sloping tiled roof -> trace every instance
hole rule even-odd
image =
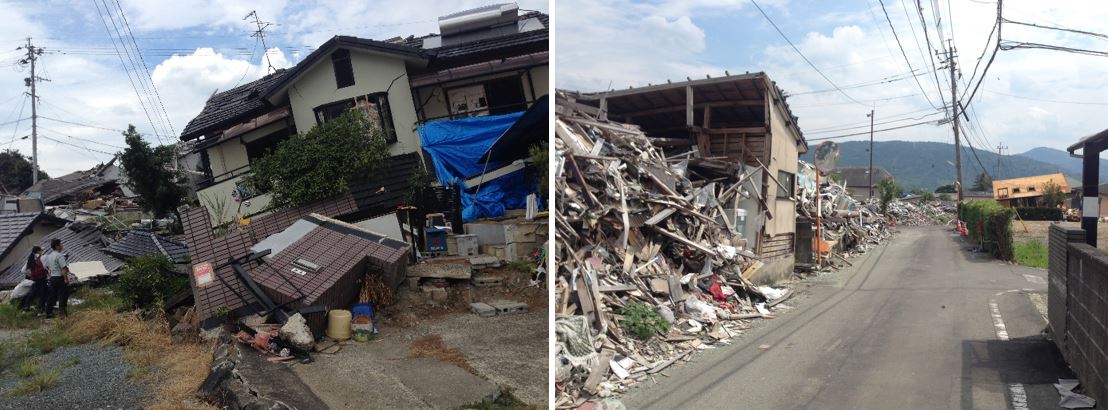
[[[185,263],[188,259],[188,249],[185,244],[165,238],[150,232],[132,230],[123,238],[110,245],[104,250],[108,253],[123,259],[131,258],[153,253],[164,255],[175,263]]]
[[[114,272],[124,266],[123,261],[106,253],[101,249],[108,243],[94,224],[78,223],[72,223],[44,237],[36,244],[44,249],[48,248],[52,239],[57,238],[61,239],[69,263],[80,262],[99,261],[103,263],[108,272]],[[12,266],[0,275],[0,287],[13,287],[23,279],[20,266]],[[22,261],[31,254],[29,250],[20,257]]]
[[[422,49],[402,44],[348,36],[341,36],[337,35],[325,42],[293,67],[287,70],[286,74],[272,84],[261,94],[267,98],[275,94],[286,85],[295,80],[324,56],[329,55],[334,49],[339,47],[366,50],[395,55],[402,58],[413,58],[419,60],[427,60],[427,55]]]
[[[18,242],[32,227],[34,223],[42,214],[40,213],[15,213],[13,214],[0,214],[0,259],[3,259],[10,251],[14,244]]]
[[[229,126],[231,122],[244,120],[250,117],[260,115],[273,108],[261,97],[285,76],[288,70],[281,69],[258,80],[215,94],[209,98],[201,112],[187,124],[181,135],[181,140],[186,141],[194,139],[209,132]]]
[[[834,173],[841,175],[844,179],[848,187],[869,187],[869,182],[868,167],[843,167],[835,170]],[[892,174],[882,167],[873,167],[874,173],[873,183],[875,186],[881,181],[885,179],[893,178]]]

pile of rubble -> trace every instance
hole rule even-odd
[[[907,202],[895,201],[888,205],[888,213],[892,216],[896,218],[897,225],[910,226],[920,226],[941,225],[950,222],[956,212],[956,207],[952,201],[943,201],[935,200],[933,201],[922,201],[918,204],[915,204]]]
[[[789,296],[789,291],[753,285],[748,278],[763,265],[732,222],[737,217],[723,206],[751,196],[742,184],[754,174],[733,163],[683,154],[679,160],[667,159],[637,127],[598,119],[568,103],[559,101],[556,134],[557,249],[558,271],[555,279],[557,352],[556,371],[557,408],[574,408],[589,400],[606,397],[653,378],[670,365],[687,359],[696,351],[727,343],[746,327],[743,321],[772,315],[769,310]]]

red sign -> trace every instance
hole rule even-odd
[[[193,266],[194,279],[197,287],[202,287],[212,283],[214,280],[214,270],[210,262],[204,262]]]

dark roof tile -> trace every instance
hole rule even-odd
[[[99,261],[103,263],[108,272],[114,272],[124,266],[123,261],[106,253],[101,249],[106,245],[106,241],[96,225],[84,223],[72,223],[67,226],[57,230],[44,237],[36,244],[44,249],[48,248],[51,241],[56,238],[61,239],[65,250],[64,252],[69,255],[68,262],[82,262]],[[0,277],[0,287],[12,287],[19,283],[23,278],[21,274],[22,267],[17,265],[8,268]],[[20,259],[26,259],[30,254],[29,250],[22,255]]]
[[[106,252],[123,259],[131,258],[153,253],[164,255],[175,263],[185,263],[188,259],[188,249],[186,245],[149,232],[139,231],[130,231],[125,237],[113,243],[106,248]]]
[[[276,72],[254,81],[213,95],[209,98],[201,112],[187,124],[181,135],[181,140],[188,141],[210,132],[230,126],[235,122],[246,120],[250,117],[263,114],[273,108],[261,97],[272,87],[283,79],[289,70],[281,69]]]

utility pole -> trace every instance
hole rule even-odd
[[[948,45],[947,62],[950,70],[951,82],[952,112],[952,119],[955,147],[956,176],[957,204],[957,215],[959,221],[963,220],[962,215],[963,183],[960,141],[959,111],[958,110],[959,104],[957,94],[957,84],[956,51],[951,40],[948,39]]]
[[[1001,170],[1001,160],[1003,155],[1003,151],[1009,148],[1000,144],[999,142],[997,148],[998,150],[998,156],[997,160],[996,173],[994,179],[999,179]]]
[[[30,91],[32,114],[32,166],[32,183],[37,185],[39,173],[39,168],[37,150],[37,100],[36,83],[47,79],[41,78],[36,75],[36,63],[38,56],[43,55],[43,49],[34,46],[30,37],[28,37],[26,46],[17,47],[17,50],[25,49],[27,54],[26,57],[20,60],[20,64],[29,64],[30,68],[30,76],[24,79],[25,85],[29,87]]]
[[[873,184],[873,135],[874,115],[874,111],[872,108],[868,116],[871,120],[870,135],[869,158],[868,180],[869,192],[869,199],[872,199],[874,191]]]
[[[273,23],[261,21],[255,10],[253,10],[242,20],[246,20],[252,17],[254,18],[253,22],[257,25],[257,30],[250,37],[257,37],[260,41],[263,47],[264,53],[268,67],[267,70],[267,74],[269,74],[270,70],[275,71],[275,68],[273,67],[268,54],[268,49],[265,42],[264,35],[264,30]]]

